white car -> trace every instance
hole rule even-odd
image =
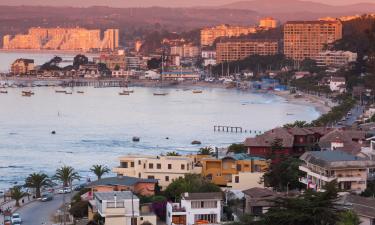
[[[11,223],[14,224],[18,224],[22,223],[22,220],[19,214],[20,213],[13,213],[11,217]]]
[[[71,193],[71,189],[69,188],[63,188],[61,189],[60,189],[56,192],[59,194]]]

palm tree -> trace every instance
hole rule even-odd
[[[25,186],[31,188],[35,188],[36,192],[36,198],[40,198],[41,196],[41,188],[46,186],[50,186],[51,185],[51,181],[46,174],[42,173],[31,173],[26,179],[25,184],[26,182]]]
[[[208,147],[204,147],[200,148],[200,150],[198,152],[199,155],[212,155],[213,153],[213,149],[211,147],[207,146]]]
[[[166,156],[180,156],[180,154],[174,151],[170,152],[168,152],[167,151]]]
[[[65,188],[71,186],[74,179],[75,180],[79,180],[80,178],[79,174],[75,170],[73,167],[67,166],[62,166],[62,167],[57,169],[53,179],[55,179],[63,183],[63,187]],[[65,197],[65,193],[63,196],[63,224],[66,225],[66,210]]]
[[[107,166],[101,165],[93,165],[90,170],[91,171],[96,175],[98,180],[100,180],[103,175],[109,172],[110,172],[110,170]]]
[[[53,178],[63,183],[63,187],[68,187],[72,184],[73,180],[79,180],[80,178],[81,177],[77,174],[79,173],[75,171],[73,167],[67,166],[62,166],[62,167],[57,169],[56,172],[56,173]]]
[[[15,187],[11,188],[11,198],[15,200],[16,202],[15,206],[18,207],[20,206],[19,201],[28,194],[26,193],[21,190],[21,186],[13,186]]]

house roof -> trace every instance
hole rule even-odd
[[[122,192],[118,191],[115,191],[111,192],[95,192],[94,195],[96,199],[103,200],[114,200],[116,196],[117,201],[120,200],[134,199],[138,199],[139,198],[130,191],[124,191]]]
[[[358,168],[375,167],[375,161],[369,160],[352,155],[345,152],[339,151],[309,151],[311,152],[306,152],[299,158],[307,163],[319,166],[325,168],[333,168],[337,169],[344,168],[354,168],[352,167]]]
[[[256,147],[271,146],[274,140],[277,139],[282,139],[282,146],[285,147],[293,147],[294,138],[295,137],[286,130],[288,129],[282,128],[275,128],[262,134],[252,138],[247,138],[245,141],[245,146],[254,147]]]
[[[223,194],[220,192],[209,192],[205,193],[184,193],[182,196],[183,199],[188,200],[209,200],[213,199],[218,200],[222,200],[223,198]]]
[[[157,183],[157,180],[155,179],[143,179],[134,177],[122,176],[118,176],[116,177],[109,177],[98,180],[92,182],[87,185],[88,187],[103,186],[128,186],[133,186],[137,184],[138,183]]]
[[[244,153],[237,153],[239,154],[228,155],[222,158],[222,159],[226,159],[241,160],[266,160],[263,158],[259,157],[249,156],[248,154]]]
[[[342,204],[353,210],[356,214],[363,217],[374,218],[375,218],[375,198],[368,198],[356,195],[344,195],[342,199],[341,204]]]
[[[336,129],[326,134],[326,135],[320,138],[319,145],[322,149],[331,149],[331,144],[334,142],[338,142],[343,143],[343,147],[339,147],[335,150],[340,150],[348,153],[356,155],[357,154],[361,151],[361,144],[358,143],[352,140],[365,140],[366,138],[366,133],[362,131],[350,130],[342,130]]]
[[[268,189],[256,187],[255,188],[251,188],[244,191],[243,192],[244,194],[253,198],[262,198],[266,197],[275,196],[278,194]]]

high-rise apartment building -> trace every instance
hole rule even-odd
[[[337,40],[342,39],[342,24],[339,20],[331,21],[291,21],[287,22],[284,26],[284,54],[289,58],[300,61],[307,58],[313,59],[323,50],[325,46],[331,44]]]
[[[176,46],[172,46],[170,49],[170,54],[173,55],[177,55],[183,58],[191,58],[199,56],[200,52],[200,50],[198,46],[195,46],[191,44],[183,44],[185,45]]]
[[[234,61],[243,59],[251,55],[274,55],[278,53],[278,42],[271,40],[239,40],[237,41],[228,41],[217,43],[216,48],[216,59],[217,63]]]
[[[212,46],[217,38],[222,37],[238,37],[242,35],[247,35],[252,33],[256,33],[256,28],[254,27],[234,26],[224,25],[220,25],[215,27],[205,28],[201,30],[201,46]]]
[[[264,29],[272,29],[277,27],[277,20],[273,19],[275,18],[270,17],[267,17],[260,19],[259,23],[259,27],[263,28]]]

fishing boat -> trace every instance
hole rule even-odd
[[[26,91],[23,91],[22,94],[23,97],[31,97],[34,93]]]
[[[1,94],[7,94],[9,92],[5,90],[6,91],[0,91]]]
[[[78,94],[84,94],[84,91],[77,91]]]
[[[67,92],[66,90],[65,94],[72,95],[74,93],[71,92]]]
[[[55,90],[55,93],[66,93],[66,91],[64,90]]]
[[[164,96],[168,95],[168,93],[153,93],[154,96]]]
[[[128,92],[122,91],[124,92],[119,92],[119,95],[130,95],[130,93]]]
[[[192,93],[196,94],[203,93],[203,91],[201,90],[193,90]]]
[[[135,142],[139,142],[140,140],[140,138],[136,136],[132,138],[132,141]]]

